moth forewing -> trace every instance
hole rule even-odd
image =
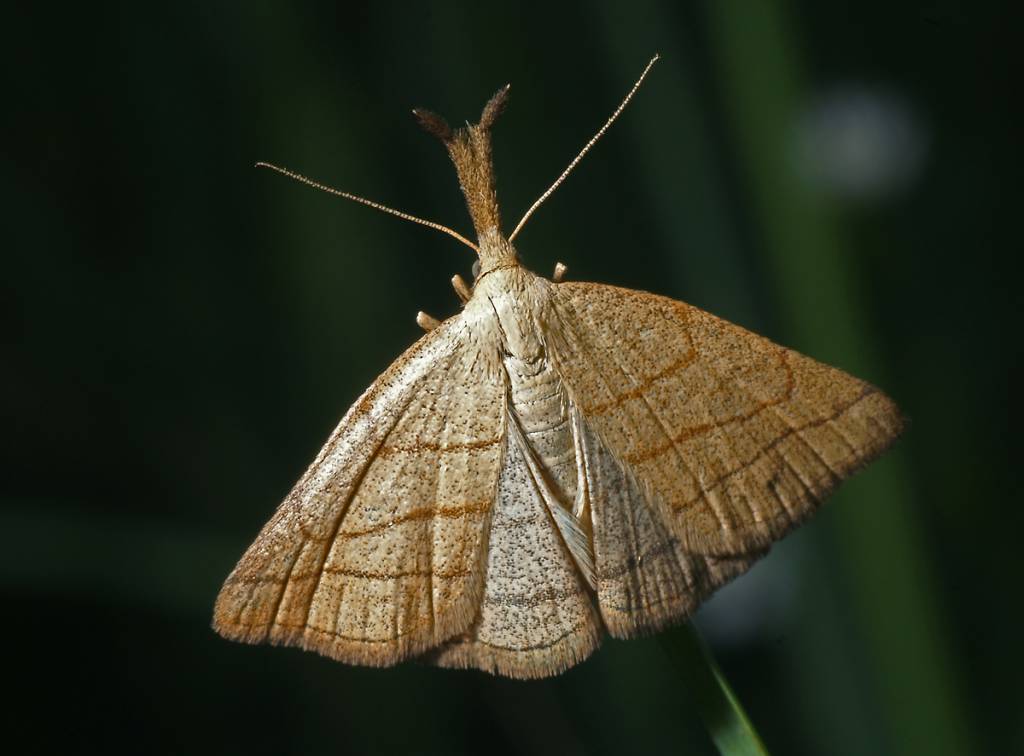
[[[651,501],[690,553],[740,555],[764,548],[807,517],[837,484],[886,449],[902,430],[902,418],[894,403],[873,386],[683,303],[650,294],[601,285],[569,283],[556,288],[563,321],[571,324],[575,349],[558,356],[560,375],[574,396],[580,397],[579,410],[614,455],[649,491]]]
[[[483,588],[486,533],[500,464],[504,392],[468,343],[462,317],[455,317],[428,334],[394,363],[347,413],[319,455],[227,579],[216,604],[214,628],[223,635],[240,641],[294,644],[351,663],[390,665],[433,647],[472,625]]]

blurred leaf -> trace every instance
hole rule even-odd
[[[768,752],[761,739],[724,675],[691,622],[662,635],[663,645],[674,663],[682,682],[690,692],[712,740],[724,756],[767,756]]]

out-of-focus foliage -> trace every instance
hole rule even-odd
[[[610,642],[591,660],[557,679],[529,684],[410,665],[388,671],[351,668],[296,651],[228,644],[207,628],[218,584],[358,393],[417,335],[416,310],[448,317],[458,306],[447,279],[468,274],[473,258],[451,239],[318,193],[251,166],[264,159],[461,230],[470,227],[444,150],[415,127],[408,108],[422,104],[460,123],[510,80],[514,97],[495,134],[499,193],[509,227],[606,118],[654,51],[664,57],[628,112],[516,240],[527,265],[545,274],[561,259],[573,276],[679,297],[879,384],[905,408],[912,426],[894,453],[853,480],[820,514],[702,612],[703,631],[770,750],[790,754],[1021,752],[1017,451],[1010,442],[1022,378],[1016,282],[1019,129],[1010,51],[1019,44],[997,4],[756,2],[636,3],[505,4],[147,3],[9,9],[4,23],[4,149],[3,408],[0,577],[15,716],[7,731],[44,751],[89,743],[111,752],[266,753],[713,753],[712,744],[657,641]]]

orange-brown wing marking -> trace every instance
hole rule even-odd
[[[898,436],[903,424],[894,403],[875,388],[835,368],[828,367],[691,306],[659,296],[602,285],[573,283],[553,286],[562,339],[553,349],[558,371],[585,419],[610,451],[642,485],[688,553],[735,555],[761,550],[803,520],[839,482],[886,448]]]
[[[503,405],[505,390],[502,380],[476,353],[461,316],[456,316],[422,338],[381,376],[345,416],[329,441],[229,576],[216,603],[214,626],[224,636],[250,642],[267,641],[305,647],[349,663],[391,665],[466,630],[475,618],[482,592],[487,532],[503,447]]]

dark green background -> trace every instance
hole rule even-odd
[[[414,125],[408,108],[422,104],[458,123],[472,117],[498,86],[513,81],[511,106],[495,131],[499,193],[509,227],[610,113],[655,50],[664,58],[620,122],[533,220],[516,242],[528,266],[545,274],[561,259],[573,278],[641,288],[686,300],[883,386],[913,422],[897,449],[853,481],[715,608],[744,632],[731,637],[710,617],[706,634],[769,747],[779,754],[1004,753],[1024,750],[1020,680],[1020,490],[1010,421],[1020,409],[1019,293],[1010,259],[1019,256],[1019,82],[1010,75],[1016,28],[998,3],[913,2],[636,2],[463,4],[201,3],[42,6],[5,12],[4,44],[3,461],[0,568],[6,645],[7,743],[23,738],[38,749],[93,745],[112,753],[712,753],[692,704],[656,639],[607,643],[592,659],[555,680],[527,683],[408,665],[388,671],[352,668],[297,651],[228,643],[209,630],[210,608],[221,581],[356,395],[417,336],[417,309],[445,318],[458,309],[447,279],[457,270],[468,277],[473,256],[450,239],[253,169],[256,159],[278,162],[337,186],[467,231],[468,219],[443,149]],[[897,95],[909,105],[929,146],[916,181],[894,197],[852,203],[799,179],[789,158],[794,125],[816,98],[850,84]]]

